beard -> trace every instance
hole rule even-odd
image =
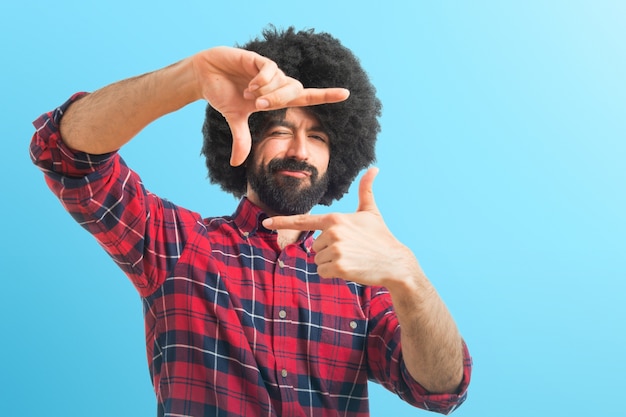
[[[261,201],[266,205],[268,209],[280,215],[291,215],[308,213],[321,199],[328,189],[328,177],[327,173],[320,177],[316,168],[303,161],[292,159],[284,159],[274,158],[265,166],[259,165],[247,170],[247,179],[250,186],[256,193]],[[311,185],[304,185],[305,179],[275,174],[281,170],[305,171],[310,174],[309,179]]]

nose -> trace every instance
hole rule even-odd
[[[291,139],[287,151],[287,157],[293,158],[299,160],[306,161],[309,156],[309,152],[308,148],[307,143],[306,133],[297,131]]]

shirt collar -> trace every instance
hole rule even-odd
[[[263,220],[269,217],[257,206],[245,197],[240,202],[233,216],[236,225],[244,235],[255,234],[259,229],[266,233],[275,233],[267,229],[261,225]]]
[[[243,197],[238,206],[233,216],[234,223],[244,236],[259,234],[270,234],[277,235],[276,231],[267,229],[262,225],[262,221],[269,217],[264,211],[245,197]],[[313,242],[313,231],[309,231],[301,234],[299,242],[305,251],[310,252]]]

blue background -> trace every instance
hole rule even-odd
[[[90,91],[120,79],[157,69],[208,47],[246,42],[268,24],[315,28],[333,33],[358,55],[376,85],[384,106],[377,165],[381,169],[373,191],[389,226],[415,253],[454,315],[473,355],[475,368],[468,401],[454,414],[458,416],[623,416],[623,384],[626,367],[625,295],[626,65],[626,3],[619,1],[414,1],[388,2],[337,1],[297,2],[125,1],[4,2],[0,9],[3,157],[0,176],[2,205],[0,336],[1,415],[38,416],[154,416],[155,406],[145,358],[141,303],[132,286],[88,234],[73,222],[45,186],[40,172],[29,163],[28,146],[34,118],[60,104],[76,90]],[[151,125],[122,151],[125,158],[153,192],[206,215],[230,214],[237,202],[208,183],[200,150],[204,103],[196,103]],[[411,409],[379,387],[371,387],[372,416],[428,415]],[[353,211],[358,203],[355,187],[333,210]]]

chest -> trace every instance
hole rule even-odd
[[[198,335],[198,343],[205,345],[214,338],[240,349],[243,343],[256,359],[256,363],[272,362],[281,358],[292,358],[294,367],[300,366],[296,358],[316,352],[316,356],[334,361],[339,358],[346,363],[362,361],[368,326],[369,289],[358,284],[337,279],[323,279],[318,276],[313,253],[308,252],[304,246],[290,245],[281,250],[259,244],[240,243],[224,245],[214,243],[204,251],[197,250],[183,255],[172,276],[164,282],[161,300],[155,302],[153,306],[163,305],[163,310],[158,315],[164,318],[165,327],[178,329],[181,333]]]

